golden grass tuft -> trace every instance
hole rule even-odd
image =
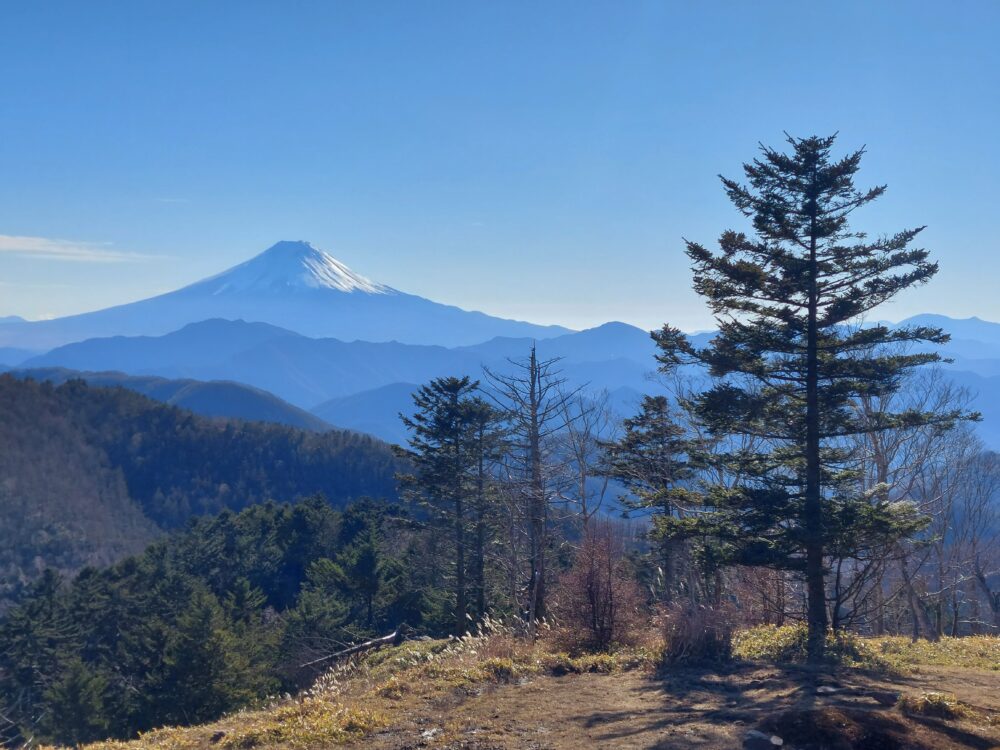
[[[826,638],[829,660],[845,666],[872,670],[888,674],[898,674],[918,670],[922,665],[1000,671],[1000,637],[989,635],[957,637],[943,637],[936,641],[924,639],[913,640],[903,636],[861,637],[850,633],[829,634]],[[802,663],[806,656],[806,627],[802,625],[760,626],[736,632],[733,638],[733,655],[737,659],[778,663]]]
[[[970,707],[953,695],[947,693],[928,691],[916,696],[901,696],[897,705],[904,713],[952,720],[969,717],[973,713]]]
[[[293,748],[310,748],[332,743],[341,743],[358,738],[384,725],[387,720],[383,714],[366,709],[340,706],[318,699],[308,699],[302,702],[283,706],[273,711],[257,714],[250,720],[224,735],[219,743],[219,747],[245,750],[262,746],[279,746]]]
[[[401,699],[409,689],[409,685],[401,681],[394,675],[387,680],[375,689],[375,694],[380,697],[395,700]]]
[[[490,657],[483,660],[478,667],[480,672],[487,680],[495,682],[509,682],[516,679],[528,671],[522,666],[516,663],[513,658],[505,657]]]
[[[961,637],[943,637],[935,642],[925,639],[914,640],[903,636],[889,636],[864,639],[875,652],[895,666],[905,669],[910,669],[925,665],[945,666],[996,671],[1000,671],[1000,636],[978,635]]]
[[[807,627],[803,624],[796,625],[776,626],[765,625],[738,631],[732,637],[732,654],[734,658],[749,661],[762,661],[781,664],[805,663],[807,654]],[[891,674],[897,671],[895,665],[887,659],[868,640],[850,633],[831,633],[826,636],[827,661],[844,666]]]

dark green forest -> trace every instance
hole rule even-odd
[[[419,554],[403,520],[390,521],[387,505],[363,500],[339,512],[318,496],[293,505],[268,503],[192,521],[190,527],[153,544],[143,553],[105,569],[86,568],[71,582],[48,569],[0,623],[0,703],[15,726],[7,726],[7,740],[16,740],[19,729],[28,727],[40,737],[69,744],[109,736],[126,737],[158,725],[197,723],[266,696],[297,689],[326,668],[327,662],[304,666],[346,644],[402,622],[429,632],[441,632],[449,612],[412,559]]]
[[[123,388],[92,388],[77,380],[57,386],[0,375],[0,570],[0,608],[17,595],[19,588],[49,567],[68,574],[88,565],[106,565],[140,551],[162,531],[181,528],[191,517],[244,508],[268,500],[291,501],[319,493],[336,507],[363,496],[393,499],[397,495],[393,478],[400,464],[387,445],[371,437],[343,431],[314,433],[278,425],[206,418],[162,404]]]

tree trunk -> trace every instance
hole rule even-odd
[[[809,273],[810,277],[806,350],[806,437],[805,444],[806,476],[803,514],[806,554],[805,574],[808,597],[807,606],[808,639],[807,644],[808,661],[815,664],[823,661],[827,626],[824,557],[819,428],[820,424],[818,383],[818,335],[817,320],[818,310],[816,221],[814,216],[811,229]]]
[[[886,627],[885,624],[885,610],[884,583],[882,574],[880,574],[874,593],[875,599],[875,616],[873,629],[874,635],[881,636],[885,634]]]
[[[337,658],[349,656],[371,650],[380,648],[387,645],[392,645],[397,646],[403,642],[404,638],[403,630],[406,629],[401,627],[396,629],[393,633],[361,643],[352,646],[337,652],[306,663],[301,665],[300,668],[308,667]]]
[[[915,642],[920,636],[922,629],[929,639],[934,637],[934,629],[923,607],[905,559],[900,559],[900,569],[906,588],[912,616],[912,638]]]
[[[537,620],[545,616],[545,533],[546,527],[544,485],[542,474],[540,410],[540,372],[534,347],[532,347],[529,365],[529,450],[530,476],[529,499],[529,526],[531,538],[531,575],[528,607],[529,631],[533,638],[535,634]]]
[[[455,515],[454,520],[454,528],[456,551],[456,587],[455,620],[456,634],[462,634],[468,627],[467,616],[468,608],[467,601],[465,519],[464,492],[462,477],[461,446],[457,440],[453,447],[454,453],[454,460],[455,482],[453,486]]]
[[[1000,629],[1000,590],[996,591],[991,590],[989,586],[986,574],[983,569],[979,560],[977,559],[974,566],[975,578],[980,587],[985,594],[993,616],[993,623],[996,628]]]
[[[476,616],[481,619],[486,612],[485,561],[485,540],[486,536],[485,505],[485,475],[483,437],[480,433],[480,444],[478,450],[478,456],[476,498],[476,515],[475,536],[474,583],[476,590]]]
[[[455,531],[456,541],[456,604],[455,609],[456,631],[459,635],[468,628],[467,616],[468,608],[467,603],[465,551],[465,533],[464,504],[460,494],[456,501]]]
[[[680,587],[676,585],[676,570],[674,548],[674,544],[672,540],[664,538],[661,542],[661,562],[663,569],[663,591],[662,598],[664,602],[669,603],[673,598],[674,589]],[[665,519],[672,516],[672,508],[670,503],[664,501],[663,512]],[[693,559],[689,559],[688,564],[693,571]],[[690,593],[692,605],[694,604],[694,596]]]

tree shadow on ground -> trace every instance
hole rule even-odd
[[[786,748],[837,750],[903,750],[943,750],[953,748],[986,749],[999,746],[988,737],[942,721],[904,715],[894,707],[896,690],[905,679],[889,683],[883,678],[855,670],[820,670],[803,667],[769,667],[737,665],[720,668],[672,668],[636,686],[638,710],[598,711],[576,717],[596,741],[610,745],[620,743],[660,750],[698,747],[711,748],[740,747],[748,729],[758,729],[784,738]]]

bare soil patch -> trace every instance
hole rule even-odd
[[[391,710],[391,724],[351,746],[382,750],[429,748],[480,750],[567,750],[581,748],[741,748],[747,731],[753,728],[783,737],[785,748],[950,750],[954,748],[1000,749],[1000,726],[983,718],[1000,715],[1000,672],[924,666],[918,674],[892,680],[851,670],[828,672],[770,667],[744,666],[717,671],[691,668],[669,670],[655,677],[638,672],[534,677],[520,684],[486,686],[470,691],[404,695]],[[897,694],[918,694],[924,691],[946,691],[977,711],[976,719],[951,720],[907,715],[894,706]]]

